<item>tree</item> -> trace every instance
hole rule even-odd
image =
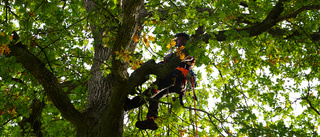
[[[319,47],[320,31],[319,26],[320,18],[319,14],[320,2],[316,0],[304,1],[300,0],[254,1],[231,1],[226,0],[212,1],[198,1],[122,0],[118,1],[78,0],[50,0],[33,1],[23,0],[2,0],[0,4],[1,11],[0,20],[1,24],[0,35],[0,68],[1,90],[0,95],[1,135],[30,136],[72,136],[124,136],[149,134],[181,136],[185,134],[195,135],[193,110],[197,110],[199,135],[270,136],[304,136],[319,135],[318,128],[320,112],[319,101]],[[133,124],[147,111],[142,108],[127,112],[123,111],[125,99],[131,95],[138,95],[139,91],[150,85],[147,75],[152,75],[156,78],[162,78],[169,74],[181,60],[179,55],[173,56],[166,64],[157,64],[156,60],[162,58],[172,40],[174,33],[187,31],[191,36],[191,40],[182,51],[184,55],[191,55],[197,58],[196,66],[204,66],[204,71],[196,72],[202,81],[201,74],[206,73],[208,83],[200,82],[202,86],[197,91],[200,104],[197,108],[190,107],[192,100],[186,96],[187,106],[183,108],[169,97],[159,101],[163,104],[160,110],[161,115],[157,123],[162,127],[156,131],[140,132]],[[210,95],[215,100],[208,110],[208,99]],[[145,57],[147,50],[152,53],[152,58]],[[303,108],[298,110],[299,105]]]

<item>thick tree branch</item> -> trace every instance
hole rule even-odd
[[[268,30],[269,33],[276,36],[286,36],[286,39],[289,39],[294,37],[297,36],[303,35],[300,31],[294,30],[290,31],[292,30],[287,30],[283,29],[276,27],[278,28],[272,28]],[[307,34],[309,35],[311,40],[314,41],[320,41],[320,32],[315,32],[311,34]]]
[[[310,5],[308,6],[304,6],[292,13],[287,15],[282,16],[277,19],[277,22],[285,20],[292,18],[298,17],[297,16],[298,14],[304,11],[311,10],[318,10],[320,9],[320,5]]]
[[[249,35],[244,35],[249,37],[256,36],[266,31],[276,24],[277,22],[278,24],[278,20],[277,20],[284,9],[283,5],[283,1],[284,2],[288,0],[280,0],[269,13],[266,18],[266,19],[261,22],[251,26],[251,27],[236,30],[236,32],[242,36],[244,36],[240,34],[247,34]],[[224,41],[227,39],[227,35],[224,34],[229,31],[235,31],[233,30],[229,30],[227,31],[220,31],[216,34],[214,34],[215,38],[219,41]],[[210,38],[212,38],[211,34],[204,34],[201,38],[204,42],[208,43]]]
[[[311,10],[318,10],[320,9],[320,5],[314,5],[304,6],[294,12],[290,14],[280,16],[284,9],[283,4],[285,2],[289,0],[280,0],[269,13],[266,18],[266,19],[259,23],[253,24],[255,23],[239,18],[238,19],[240,22],[252,25],[251,27],[236,30],[237,33],[242,34],[248,34],[249,37],[256,36],[271,29],[277,23],[287,19],[296,17],[298,14],[304,11]],[[209,39],[215,38],[216,40],[221,41],[225,41],[227,38],[226,32],[233,31],[235,30],[227,30],[225,31],[220,31],[214,34],[205,33],[197,34],[196,34],[192,37],[198,37],[197,39],[205,42],[208,43]],[[208,11],[210,16],[213,15],[214,12],[215,11],[209,8],[197,8],[196,10],[200,13],[206,11]],[[144,17],[153,15],[153,12],[149,12],[145,9],[141,11],[141,12],[143,16]],[[316,33],[312,34],[311,35],[311,36],[314,41],[318,41],[320,40],[319,36],[320,34]],[[163,14],[167,13],[167,12],[163,10],[159,10],[160,13]],[[246,3],[242,2],[239,4],[246,7],[247,5]]]
[[[109,32],[107,31],[113,32],[118,25],[107,25],[99,26],[99,23],[93,21],[98,19],[93,16],[89,16],[90,25],[92,33],[94,40],[93,47],[94,45],[94,52],[93,63],[91,67],[91,76],[88,82],[88,96],[87,98],[88,102],[86,110],[86,115],[94,119],[95,122],[99,121],[98,116],[96,115],[101,115],[101,111],[107,108],[110,95],[111,87],[113,87],[111,83],[114,80],[110,77],[106,78],[103,74],[103,72],[100,67],[105,62],[110,61],[112,55],[111,48],[105,47],[102,43],[103,36],[103,32]],[[83,0],[84,5],[88,14],[96,15],[97,14],[105,13],[106,11],[102,9],[101,10],[102,6],[96,5],[96,3],[101,3],[95,0]],[[114,19],[109,20],[101,20],[102,25],[103,24],[116,23]],[[106,16],[111,16],[106,13]],[[98,128],[94,130],[99,130]]]
[[[126,68],[126,63],[122,62],[122,60],[116,59],[116,51],[120,52],[122,50],[128,50],[132,42],[132,38],[135,33],[136,33],[138,22],[139,16],[139,12],[143,4],[143,0],[138,0],[140,1],[126,1],[123,11],[124,12],[123,17],[122,23],[119,28],[119,30],[116,37],[115,45],[112,50],[112,56],[114,57],[112,60],[112,72],[116,79],[123,81],[127,78],[127,74],[125,74],[127,67]]]
[[[236,31],[239,35],[240,36],[246,36],[251,37],[256,36],[271,29],[271,28],[279,22],[280,22],[287,19],[295,17],[300,13],[307,10],[315,10],[320,9],[320,5],[315,5],[305,6],[290,14],[286,15],[280,16],[284,10],[283,3],[289,0],[280,0],[271,10],[267,16],[262,22],[258,23],[249,22],[245,20],[241,19],[240,18],[241,21],[251,25],[251,27],[235,30],[230,30],[220,31],[216,33],[210,34],[203,31],[202,32],[204,33],[196,33],[195,35],[191,36],[197,40],[201,40],[207,43],[208,43],[210,39],[214,38],[219,41],[224,41],[229,37],[225,34],[231,31]],[[154,12],[149,12],[144,8],[140,11],[142,18],[148,16],[152,16]],[[213,15],[214,11],[212,9],[208,8],[197,8],[196,10],[200,13],[205,11],[209,12],[210,15]],[[319,41],[319,34],[317,33],[313,33],[315,34],[311,34],[312,39],[316,41]],[[167,11],[159,9],[159,12],[165,16],[166,16],[167,12]],[[198,30],[202,30],[204,26],[200,26]],[[243,34],[247,34],[248,35],[243,35]]]
[[[287,1],[288,0],[280,0],[269,13],[266,18],[266,19],[259,23],[254,24],[250,27],[242,29],[235,30],[239,35],[243,36],[243,34],[248,34],[249,37],[256,36],[264,32],[265,32],[277,23],[279,22],[278,18],[283,11],[284,10],[283,3]],[[226,32],[233,31],[235,31],[234,30],[229,30],[225,31],[220,31],[216,33],[212,34],[206,33],[207,34],[202,33],[198,33],[192,36],[195,38],[201,39],[203,41],[207,43],[209,42],[209,39],[215,38],[216,40],[221,41],[225,41],[227,38]],[[215,11],[209,8],[197,8],[196,10],[200,13],[205,11],[209,12],[209,15],[213,15]],[[148,16],[152,16],[153,13],[145,10],[143,10],[141,15]],[[168,12],[160,9],[159,8],[159,12],[165,16],[165,14]],[[250,24],[252,24],[251,21]],[[198,29],[201,30],[201,28]]]
[[[158,78],[162,79],[164,78],[172,72],[181,61],[180,57],[175,55],[169,59],[169,61],[163,64],[157,64],[154,60],[150,60],[145,63],[139,68],[132,73],[128,81],[128,84],[126,84],[131,86],[128,86],[128,91],[134,91],[135,87],[136,87],[142,84],[146,81],[145,76],[149,74],[155,74]],[[185,49],[184,52],[187,57],[189,54],[187,49]],[[134,92],[129,93],[132,94],[134,94]]]
[[[248,34],[249,37],[256,36],[262,33],[267,31],[272,32],[276,32],[273,30],[269,30],[277,23],[287,19],[296,17],[298,14],[304,11],[309,10],[318,10],[320,9],[320,5],[315,5],[305,6],[290,14],[281,16],[280,15],[283,11],[283,3],[287,0],[280,0],[276,5],[269,13],[265,20],[260,23],[255,24],[250,27],[242,29],[236,30],[237,33],[242,34]],[[196,34],[202,36],[198,38],[205,42],[208,43],[210,38],[214,38],[211,36],[215,36],[215,38],[219,41],[225,41],[228,37],[225,33],[234,30],[229,30],[225,31],[220,31],[217,33],[212,35],[207,33],[208,34]],[[320,41],[320,33],[314,33],[310,35],[313,41]],[[248,24],[252,24],[252,22],[247,22]],[[284,34],[284,31],[280,33]],[[293,34],[297,35],[299,34],[295,33]],[[278,34],[280,34],[278,30]],[[193,36],[196,37],[198,36]]]
[[[129,91],[127,89],[126,82],[128,78],[127,69],[127,64],[116,58],[116,51],[120,52],[122,50],[128,50],[133,42],[132,37],[136,33],[137,27],[139,20],[139,12],[143,4],[143,0],[126,0],[123,6],[123,19],[117,33],[116,40],[112,49],[112,66],[111,70],[112,72],[110,76],[114,80],[112,84],[114,87],[111,91],[107,109],[101,112],[106,112],[100,117],[102,118],[98,121],[102,123],[107,123],[111,126],[103,127],[103,128],[108,136],[122,136],[118,134],[122,132],[122,128],[118,128],[123,126],[123,107],[127,96]],[[100,135],[103,136],[105,135]]]
[[[40,59],[35,56],[29,51],[28,52],[27,46],[22,44],[23,43],[18,42],[18,43],[10,45],[11,52],[10,56],[14,56],[16,57],[16,61],[17,63],[21,63],[23,67],[33,75],[40,83],[42,85],[48,96],[52,101],[53,103],[61,113],[64,118],[68,120],[77,127],[77,125],[84,125],[78,123],[86,123],[84,116],[78,111],[76,110],[68,97],[64,92],[60,85],[60,84],[55,76],[48,70],[46,66]],[[18,41],[19,39],[18,35],[15,32],[14,36],[14,40]]]

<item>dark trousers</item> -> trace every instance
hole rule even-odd
[[[158,114],[159,100],[164,96],[171,93],[175,93],[182,94],[182,90],[184,86],[185,82],[185,78],[184,76],[179,70],[175,69],[172,74],[168,75],[166,78],[162,79],[159,80],[157,92],[154,88],[155,87],[150,87],[146,90],[144,91],[142,97],[141,95],[137,96],[132,99],[127,98],[125,104],[125,110],[129,110],[131,109],[136,108],[146,103],[147,99],[149,102],[149,104],[147,118],[152,117],[157,118]]]

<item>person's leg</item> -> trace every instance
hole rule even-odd
[[[158,102],[160,98],[167,94],[165,89],[162,91],[158,92],[154,97],[149,99],[149,104],[147,116],[147,119],[143,121],[137,121],[136,123],[136,127],[138,127],[140,129],[149,129],[154,130],[158,129],[158,125],[153,121],[157,118],[158,112],[158,106],[159,102]]]
[[[157,90],[158,92],[154,94],[154,95],[150,97],[149,101],[149,105],[148,110],[147,119],[143,121],[137,121],[136,123],[136,127],[138,127],[140,129],[149,129],[154,130],[158,129],[158,126],[154,121],[157,116],[158,112],[158,108],[159,100],[160,98],[167,94],[167,89],[169,89],[172,84],[172,78],[171,76],[167,76],[165,79],[159,80],[158,88]]]
[[[160,91],[149,99],[149,104],[147,116],[147,120],[143,121],[138,121],[135,126],[141,129],[150,129],[155,130],[159,127],[158,126],[154,121],[157,117],[158,119],[158,113],[159,101],[161,98],[169,93],[180,93],[183,87],[184,83],[184,77],[180,71],[174,71],[175,74],[177,74],[175,78],[174,79],[171,77],[172,75],[169,76],[159,82],[159,87],[158,91]]]
[[[146,98],[150,98],[154,93],[155,95],[155,89],[153,87],[149,87],[148,89],[144,91],[142,95],[135,96],[135,97],[131,99],[127,98],[125,103],[124,110],[127,111],[141,106],[147,102]]]
[[[154,119],[158,118],[158,114],[159,100],[164,96],[170,93],[170,89],[171,87],[167,89],[165,89],[163,90],[158,93],[153,97],[149,99],[149,105],[148,109],[147,118],[154,118]]]
[[[182,73],[178,70],[174,70],[172,74],[167,76],[165,79],[159,81],[159,88],[158,93],[152,96],[150,100],[149,98],[149,104],[147,117],[151,117],[156,118],[158,117],[158,113],[159,101],[162,97],[170,93],[180,93],[182,89],[181,84],[183,84],[183,80],[184,81]]]
[[[166,77],[166,78],[158,80],[160,81],[158,82],[154,82],[153,84],[158,86],[158,89],[154,89],[153,87],[149,87],[148,89],[144,91],[142,95],[137,96],[131,99],[127,98],[125,104],[124,108],[126,112],[127,111],[136,108],[146,103],[146,102],[148,98],[152,98],[154,95],[163,90],[170,87],[173,83],[172,74],[171,74]]]

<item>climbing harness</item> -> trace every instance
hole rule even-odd
[[[188,69],[181,67],[176,67],[176,70],[177,68],[180,72],[181,70],[181,73],[184,75],[185,79],[189,71]]]

